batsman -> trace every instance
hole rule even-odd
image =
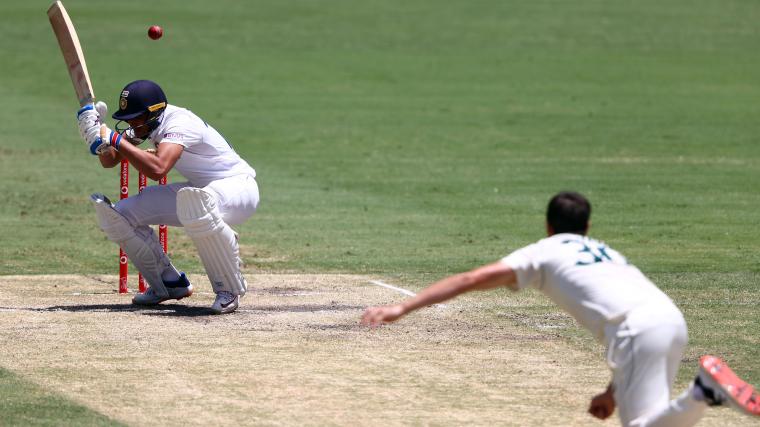
[[[125,159],[150,179],[158,180],[174,169],[188,181],[149,186],[137,195],[126,198],[114,204],[102,194],[92,194],[91,199],[101,228],[109,239],[121,247],[149,285],[145,293],[134,295],[133,304],[144,306],[156,305],[168,300],[186,298],[192,294],[193,288],[185,273],[178,271],[163,250],[151,225],[162,224],[184,228],[197,249],[216,296],[211,309],[216,314],[231,313],[237,309],[240,297],[246,293],[247,284],[241,270],[238,236],[231,226],[241,224],[254,214],[260,200],[255,170],[239,156],[221,134],[189,110],[170,104],[160,86],[150,80],[137,80],[126,85],[120,94],[118,109],[112,116],[117,122],[113,130],[103,123],[108,109],[103,103],[85,105],[77,113],[79,130],[91,153],[98,156],[103,168],[113,168]],[[155,150],[154,154],[137,147],[147,140]]]

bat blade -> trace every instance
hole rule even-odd
[[[80,105],[83,106],[94,101],[94,93],[85,60],[81,45],[74,26],[66,10],[61,1],[56,1],[50,7],[47,12],[52,27],[64,58],[72,82]]]

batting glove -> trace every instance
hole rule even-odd
[[[77,115],[79,131],[82,137],[88,144],[96,138],[99,137],[100,131],[99,131],[101,123],[100,117],[93,104],[88,104],[77,111]]]
[[[108,108],[106,103],[102,101],[98,101],[94,106],[100,118],[101,123],[104,123],[106,117],[107,119],[108,116]]]
[[[113,131],[103,124],[101,118],[107,115],[107,105],[101,101],[94,105],[90,104],[83,107],[77,112],[80,134],[83,138],[88,146],[90,151],[93,155],[101,154],[109,148],[107,147],[113,147],[118,151],[122,136],[117,132]]]
[[[91,142],[89,144],[90,152],[94,155],[99,155],[111,148],[113,148],[118,151],[120,147],[122,136],[121,134],[109,128],[105,125],[101,125],[100,130],[100,135]]]

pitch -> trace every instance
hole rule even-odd
[[[131,425],[207,425],[218,420],[219,414],[207,408],[223,408],[226,422],[242,425],[406,425],[410,424],[459,425],[597,425],[579,409],[586,404],[582,390],[603,387],[607,379],[606,368],[594,354],[599,348],[580,350],[551,331],[566,324],[570,318],[551,316],[539,317],[533,327],[515,325],[510,312],[542,304],[542,298],[532,292],[515,298],[474,296],[415,315],[413,321],[372,330],[359,326],[357,319],[365,304],[387,303],[401,297],[393,291],[370,283],[374,278],[359,275],[251,274],[256,291],[244,298],[238,314],[230,318],[209,316],[207,305],[214,295],[206,285],[184,304],[169,304],[146,310],[129,305],[129,298],[103,288],[117,284],[114,276],[3,276],[0,280],[0,320],[5,326],[2,331],[4,344],[0,365],[45,389],[82,404],[113,421]],[[748,419],[723,409],[700,425],[744,425]],[[38,290],[33,298],[28,297],[29,288]]]

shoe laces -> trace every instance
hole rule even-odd
[[[227,291],[221,291],[217,294],[217,298],[218,298],[225,303],[234,300],[235,296],[231,293]]]

